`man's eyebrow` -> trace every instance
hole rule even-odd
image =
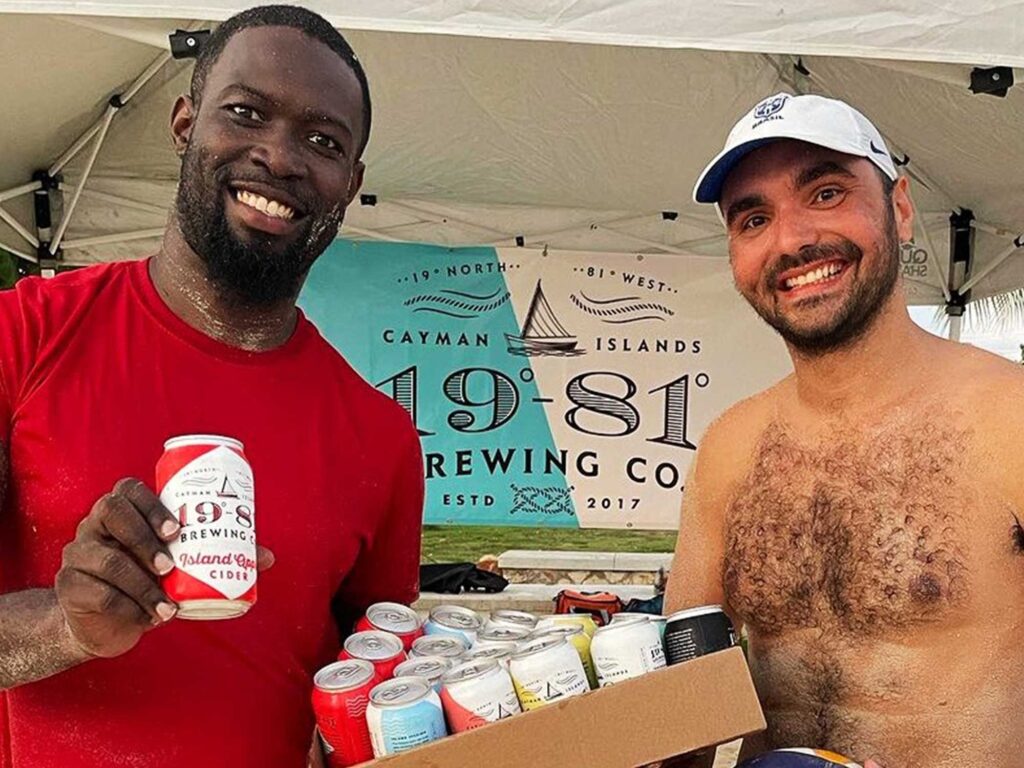
[[[268,103],[275,103],[275,100],[265,93],[253,87],[239,83],[232,83],[224,88],[224,92],[231,91],[240,91],[252,97]]]
[[[731,225],[736,217],[745,211],[761,206],[765,205],[765,199],[760,194],[752,194],[735,201],[729,205],[725,215],[727,227]]]
[[[856,175],[838,162],[829,160],[808,167],[800,171],[795,178],[795,183],[797,190],[811,184],[821,178],[827,176],[836,175],[848,178],[856,178]]]
[[[346,133],[349,137],[353,136],[353,131],[348,122],[341,118],[335,117],[313,108],[308,108],[303,111],[302,116],[305,121],[329,124]],[[276,100],[269,95],[253,87],[240,83],[233,83],[224,88],[224,92],[239,91],[251,97],[270,104],[277,104]]]
[[[303,111],[303,119],[309,122],[328,124],[345,133],[351,138],[353,136],[353,132],[348,122],[341,118],[329,115],[316,109],[309,108]]]

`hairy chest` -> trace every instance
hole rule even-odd
[[[846,632],[867,633],[936,619],[970,599],[972,542],[965,511],[976,502],[966,488],[963,476],[968,434],[924,423],[913,428],[895,429],[868,437],[836,433],[813,443],[800,440],[787,428],[774,424],[764,431],[755,451],[752,466],[733,498],[728,511],[724,585],[729,602],[742,619],[766,634],[802,627],[838,626]]]

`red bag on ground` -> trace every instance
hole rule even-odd
[[[592,615],[596,623],[600,626],[607,624],[613,615],[623,610],[623,603],[619,597],[609,592],[581,592],[567,589],[559,592],[554,599],[555,603],[555,613],[586,613]]]

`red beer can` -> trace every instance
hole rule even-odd
[[[401,639],[390,633],[377,630],[369,630],[352,634],[345,640],[338,660],[353,659],[361,659],[369,662],[375,667],[378,678],[382,681],[392,678],[396,667],[407,659]]]
[[[256,540],[253,474],[240,441],[227,437],[211,435],[187,435],[166,440],[163,453],[156,467],[156,487],[160,500],[182,526],[178,537],[167,544],[175,568],[161,580],[164,592],[179,605],[177,617],[187,619],[225,619],[243,615],[257,600]]]
[[[331,663],[315,674],[312,698],[312,705],[329,766],[333,768],[343,768],[371,760],[374,756],[366,716],[366,710],[371,689],[380,681],[372,664],[359,658]]]
[[[418,614],[412,608],[398,603],[388,602],[382,602],[371,605],[366,612],[357,622],[354,628],[356,632],[378,630],[394,634],[402,640],[405,651],[409,651],[414,640],[424,634],[422,623]]]

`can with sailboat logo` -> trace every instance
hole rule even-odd
[[[472,610],[461,606],[449,605],[439,605],[430,610],[428,619],[424,624],[424,631],[426,635],[450,635],[463,638],[469,648],[476,642],[478,633],[484,624],[479,614]]]
[[[482,645],[497,642],[510,642],[517,643],[527,639],[531,636],[531,630],[521,626],[505,625],[489,625],[482,629],[478,634],[476,645]]]
[[[426,680],[416,677],[399,677],[378,684],[371,692],[366,715],[375,757],[379,758],[399,753],[444,737],[447,733],[441,702],[438,695]]]
[[[440,656],[454,662],[464,656],[469,649],[469,644],[464,638],[451,635],[426,635],[413,641],[409,654],[412,657]]]
[[[509,717],[522,711],[509,671],[496,661],[483,659],[467,662],[448,671],[443,678],[440,696],[450,729],[454,733],[472,729]]]
[[[552,626],[536,631],[534,637],[553,636],[561,636],[568,640],[576,650],[583,664],[590,689],[596,689],[598,685],[596,671],[593,664],[591,653],[592,640],[586,633],[580,624],[560,626]]]
[[[478,644],[467,653],[465,657],[465,661],[494,660],[507,669],[512,656],[518,649],[517,644],[512,642],[492,642],[494,643]]]
[[[520,702],[524,710],[534,709],[570,697],[584,694],[590,690],[582,662],[574,647],[562,636],[545,636],[529,642],[513,655],[510,661],[509,670]]]
[[[452,667],[449,660],[439,656],[427,657],[418,657],[414,656],[398,665],[394,671],[394,677],[420,677],[427,680],[439,694],[441,689],[441,680],[444,674]]]
[[[626,620],[598,628],[591,644],[591,654],[600,687],[604,687],[636,677],[666,666],[665,656],[659,631],[655,624],[646,620]]]
[[[181,525],[179,535],[167,545],[175,568],[162,579],[163,590],[179,606],[177,618],[206,620],[234,618],[245,614],[256,601],[257,563],[253,473],[240,441],[229,437],[213,435],[186,435],[166,440],[164,451],[156,466],[156,489],[161,502]]]
[[[536,626],[539,618],[533,614],[528,612],[510,609],[498,609],[490,613],[487,623],[487,627],[494,626],[511,626],[524,628],[531,632]]]

